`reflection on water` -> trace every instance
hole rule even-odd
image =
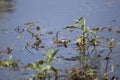
[[[0,0],[0,14],[6,12],[13,12],[14,10],[14,5],[15,7],[14,2],[13,0]]]
[[[0,18],[0,25],[5,23],[6,22],[2,21],[1,20],[9,20],[9,18],[10,17],[6,16],[6,14],[11,13],[13,13],[15,9],[15,1],[13,0],[0,0]]]

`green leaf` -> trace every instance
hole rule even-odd
[[[58,50],[52,50],[52,52],[47,54],[47,55],[48,60],[47,58],[48,62],[51,62],[56,54],[57,54]]]
[[[54,75],[58,75],[58,74],[57,70],[53,67],[51,67],[52,71],[56,74]]]
[[[114,42],[114,38],[113,38],[109,41],[108,46],[110,48],[115,48],[117,46]]]
[[[40,72],[50,71],[51,67],[52,66],[48,64],[44,64],[40,66],[41,68],[40,67]]]
[[[82,22],[84,18],[82,17],[79,18],[81,19],[76,20],[76,23],[82,23]]]
[[[11,55],[10,55],[8,60],[11,60],[13,56]]]
[[[32,66],[34,70],[39,71],[40,71],[40,66],[38,64],[34,63],[32,63]]]
[[[56,54],[58,51],[59,50],[52,50],[52,54],[51,58],[53,58]]]
[[[67,26],[63,29],[72,28],[79,28],[77,26],[71,25],[69,26]]]
[[[0,66],[1,68],[10,66],[12,63],[13,62],[7,61],[2,61],[4,62],[0,61]]]
[[[88,73],[91,77],[92,76],[94,75],[94,70],[93,69],[89,69]]]

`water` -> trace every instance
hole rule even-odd
[[[24,50],[24,47],[27,41],[31,41],[33,39],[31,35],[26,32],[22,34],[25,37],[22,39],[17,39],[17,36],[20,35],[13,30],[18,26],[22,27],[20,28],[25,28],[25,27],[24,23],[29,22],[35,22],[35,24],[41,26],[42,28],[42,33],[46,33],[48,31],[53,31],[53,32],[55,35],[58,30],[59,32],[60,38],[63,38],[76,39],[77,35],[75,36],[72,34],[68,32],[62,30],[63,27],[74,23],[75,21],[76,20],[82,16],[82,17],[86,18],[87,26],[91,28],[94,27],[112,27],[110,26],[119,27],[120,25],[120,9],[119,11],[120,4],[120,0],[90,0],[92,1],[86,0],[50,0],[52,1],[47,0],[41,1],[43,0],[15,0],[10,0],[9,6],[2,6],[5,8],[1,8],[0,6],[0,43],[1,47],[0,48],[3,49],[7,47],[11,47],[14,48],[13,52],[15,57],[21,60],[24,64],[29,64],[27,63],[37,61],[43,59],[42,55],[52,47],[55,47],[50,45],[54,44],[51,41],[54,35],[50,35],[50,36],[45,35],[41,38],[43,38],[43,46],[44,44],[48,47],[46,48],[41,50],[41,52],[37,51],[33,52],[36,54],[34,55],[30,54],[28,51]],[[67,54],[71,52],[74,53],[74,50],[70,50],[73,48],[69,47],[65,53],[66,48],[62,50],[64,51],[60,51],[59,54],[60,55],[64,54],[67,58],[68,56],[68,55]],[[114,38],[118,41],[120,40],[117,33],[114,33],[110,34],[106,34],[108,36],[114,36]],[[72,64],[71,63],[68,65],[67,65],[63,67],[67,67]],[[5,77],[4,79],[1,75],[0,78],[7,80],[6,79]],[[0,74],[3,73],[1,72],[5,70],[0,70]],[[49,43],[47,43],[46,45],[47,39]],[[70,55],[69,56],[73,56],[73,55],[74,54]],[[118,52],[119,52],[118,48],[117,51]],[[14,75],[12,78],[15,77]],[[71,36],[71,37],[69,36],[70,34]],[[20,75],[19,72],[18,75]],[[5,73],[4,76],[6,76]],[[104,33],[102,33],[103,34],[104,36]]]
[[[13,23],[18,25],[18,23],[26,22],[31,21],[37,21],[41,23],[41,25],[45,26],[49,26],[52,25],[61,27],[67,25],[71,24],[72,23],[77,19],[82,16],[86,18],[88,27],[89,26],[104,26],[119,25],[120,18],[119,20],[120,13],[119,9],[120,3],[119,5],[120,0],[112,0],[96,1],[92,0],[92,1],[77,0],[73,1],[71,0],[61,1],[57,0],[48,1],[44,0],[44,1],[39,0],[35,1],[31,0],[21,1],[23,0],[18,0],[15,2],[16,4],[14,12],[11,13],[6,15],[10,20],[11,24]],[[112,20],[116,20],[116,23],[112,22]]]

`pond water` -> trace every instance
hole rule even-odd
[[[66,38],[71,40],[70,46],[68,48],[60,47],[59,48],[60,50],[57,55],[58,56],[64,55],[65,58],[73,57],[74,56],[78,56],[77,51],[72,48],[77,48],[74,44],[74,40],[76,40],[78,36],[78,35],[82,33],[78,31],[77,30],[72,32],[72,33],[63,29],[64,27],[72,24],[78,19],[83,16],[86,20],[87,26],[91,28],[100,27],[113,27],[114,32],[109,34],[109,31],[105,31],[100,33],[100,35],[102,35],[106,36],[110,38],[114,37],[116,42],[119,44],[120,38],[120,34],[115,31],[120,30],[120,9],[119,11],[120,5],[120,0],[7,0],[10,1],[6,3],[1,2],[4,0],[0,0],[0,47],[0,51],[4,51],[7,47],[9,47],[13,49],[12,53],[15,58],[21,60],[19,61],[23,64],[21,65],[27,65],[28,63],[38,61],[44,59],[43,55],[48,51],[51,49],[56,49],[55,44],[51,40],[56,34],[58,30],[59,32],[58,36],[62,39],[62,38]],[[47,47],[40,49],[42,50],[32,50],[33,53],[34,51],[34,55],[25,49],[26,42],[34,41],[34,38],[27,32],[22,33],[18,33],[14,30],[18,27],[22,29],[26,29],[26,25],[23,25],[28,22],[33,22],[36,24],[33,26],[38,26],[42,27],[40,32],[38,30],[38,33],[43,33],[42,40],[42,45],[46,46]],[[17,72],[7,70],[0,68],[0,80],[11,80],[15,79],[20,78],[20,75],[22,75],[22,71],[15,71]],[[60,68],[71,68],[79,61],[63,61],[64,62],[60,64],[56,64],[53,66]],[[120,53],[119,46],[113,50],[113,53],[118,53],[114,55],[111,55],[112,58],[118,58],[116,62],[114,64],[120,64],[120,62],[117,62],[120,58],[120,56],[119,51]],[[119,73],[120,75],[120,69],[116,69],[116,73],[115,74]],[[46,33],[51,31],[54,33],[52,34],[46,34]],[[57,60],[61,63],[61,58]],[[28,71],[28,73],[32,73],[30,72]]]

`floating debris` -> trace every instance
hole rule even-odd
[[[116,22],[115,18],[114,20],[111,21]]]
[[[116,30],[117,33],[120,33],[120,30]]]
[[[70,40],[66,39],[60,39],[62,40],[58,40],[57,45],[60,46],[64,46],[66,49],[68,47],[68,43],[71,42]]]
[[[41,29],[40,26],[37,26],[36,29],[38,31],[42,30]]]
[[[15,31],[18,33],[22,33],[26,30],[20,28],[18,25],[14,30]]]
[[[7,54],[10,54],[12,52],[12,48],[9,48],[8,46],[7,50]]]
[[[79,59],[75,57],[70,57],[72,58],[63,58],[63,60],[74,61],[75,61]]]
[[[109,31],[111,31],[109,32],[113,31],[110,27],[108,30]]]
[[[47,34],[53,34],[53,32],[51,31],[47,32],[45,33]]]
[[[23,24],[26,25],[30,27],[34,26],[36,24],[33,22],[28,22]]]

